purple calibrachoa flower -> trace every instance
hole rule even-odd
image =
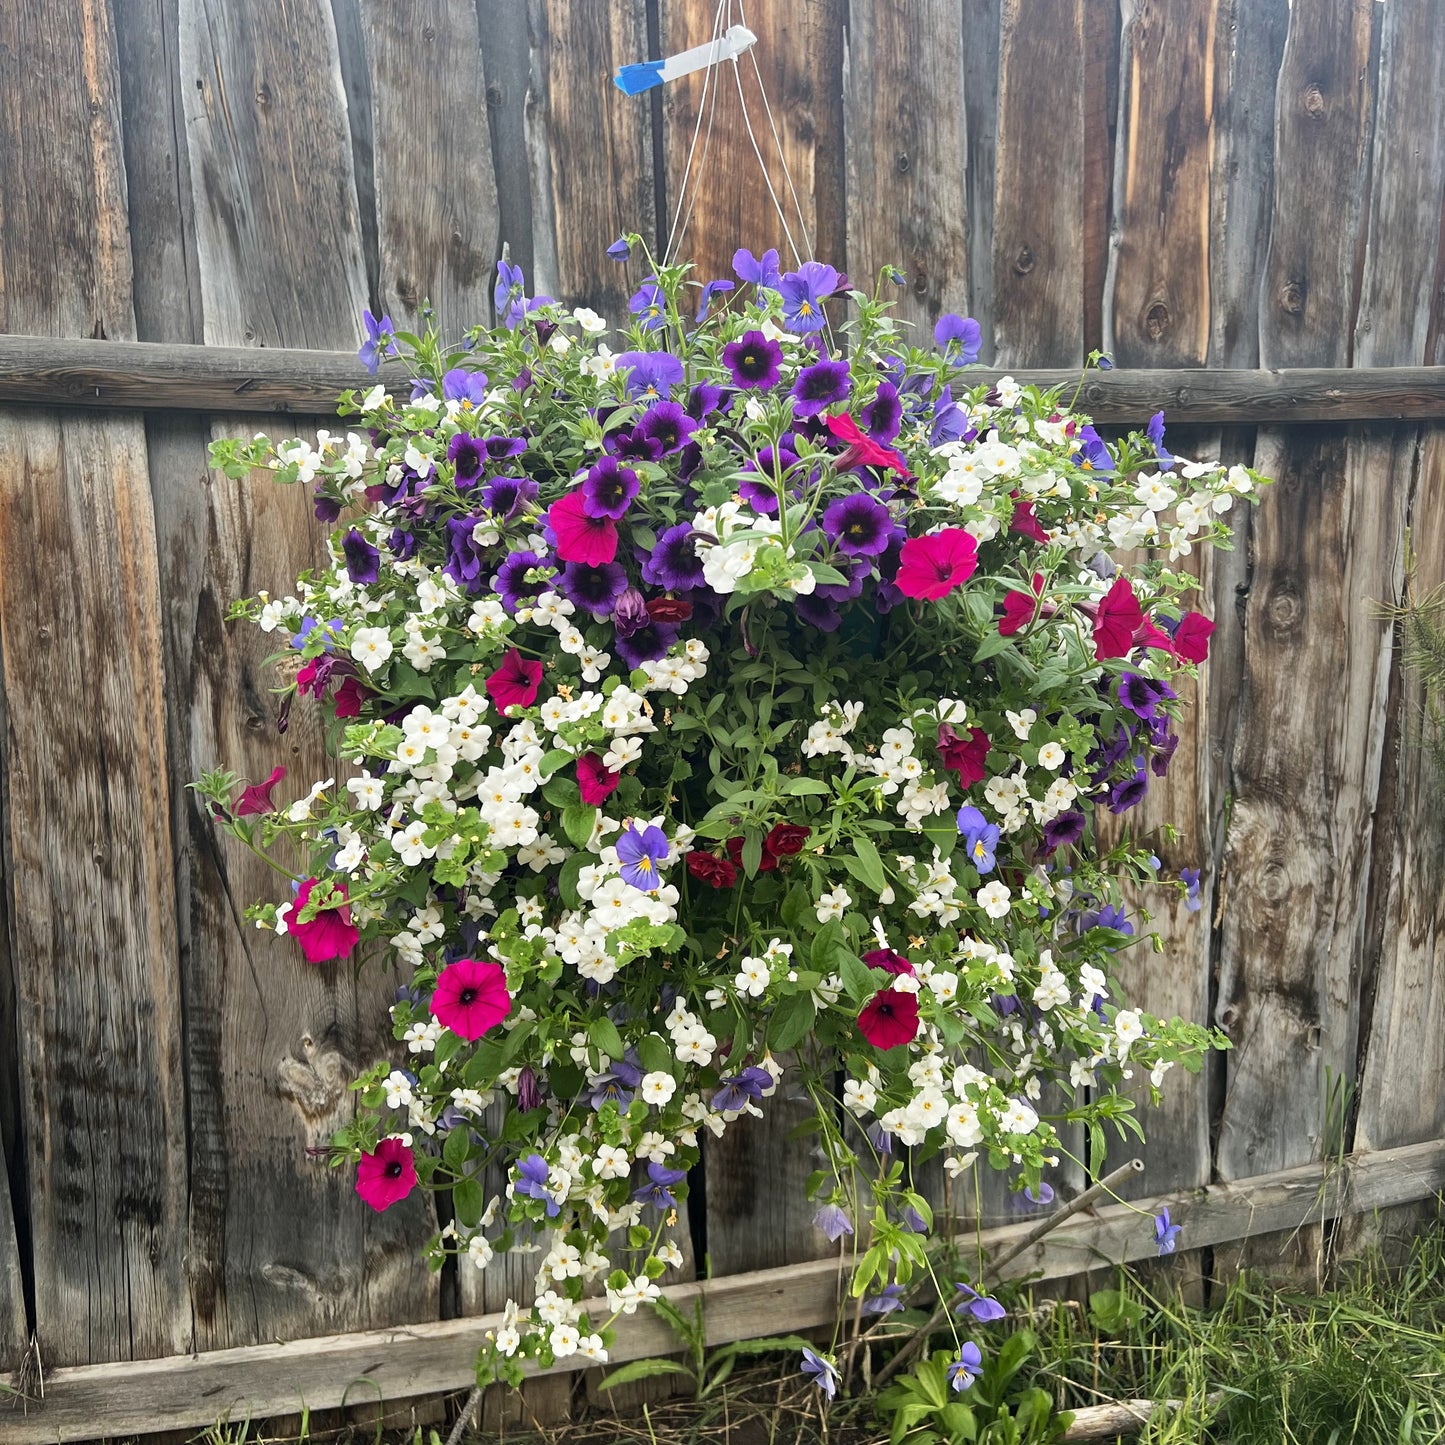
[[[731,292],[734,288],[734,282],[727,279],[717,279],[707,282],[702,288],[699,308],[696,317],[696,324],[701,325],[707,317],[712,300],[716,295]]]
[[[614,456],[604,456],[589,469],[582,484],[583,505],[588,515],[599,518],[604,517],[620,520],[638,494],[641,485],[637,476],[631,469],[621,466]]]
[[[1081,811],[1071,809],[1059,814],[1044,824],[1043,833],[1046,848],[1051,852],[1062,846],[1071,845],[1079,841],[1085,832],[1086,822],[1085,816]]]
[[[851,391],[851,380],[848,363],[841,360],[824,360],[807,367],[800,371],[792,389],[795,413],[799,416],[814,416],[832,406],[844,402]]]
[[[618,598],[622,596],[627,587],[627,577],[622,567],[615,563],[606,563],[596,566],[579,563],[567,563],[556,580],[556,588],[570,601],[599,619],[610,615]]]
[[[855,1230],[845,1210],[836,1203],[829,1203],[820,1207],[815,1214],[813,1224],[825,1234],[831,1244],[845,1235],[852,1236]]]
[[[832,501],[824,512],[821,523],[824,533],[848,556],[877,556],[887,550],[891,539],[892,520],[887,508],[868,493],[857,493]]]
[[[693,526],[685,521],[666,529],[659,536],[652,552],[642,563],[643,581],[671,592],[686,592],[702,585],[704,581],[703,563],[697,555]]]
[[[545,1157],[533,1152],[519,1160],[517,1166],[518,1179],[513,1184],[514,1194],[522,1195],[545,1203],[547,1218],[555,1218],[560,1212],[560,1208],[548,1188],[550,1172]]]
[[[648,1164],[649,1183],[632,1192],[632,1199],[658,1209],[676,1209],[677,1201],[670,1188],[683,1181],[686,1176],[686,1170],[672,1169],[654,1161]]]
[[[769,389],[778,383],[783,355],[781,346],[760,331],[752,330],[724,347],[722,358],[730,373],[734,385],[742,389]]]
[[[521,509],[536,501],[538,494],[538,483],[530,478],[522,477],[498,477],[483,485],[481,493],[483,503],[493,515],[503,520],[512,520]]]
[[[801,1372],[812,1377],[815,1383],[830,1401],[835,1397],[840,1379],[839,1371],[833,1362],[809,1348],[805,1347],[802,1352],[803,1361],[801,1367]]]
[[[342,547],[349,579],[357,585],[375,584],[379,575],[380,552],[355,528],[351,528],[343,540]]]
[[[528,581],[526,574],[545,565],[544,560],[533,551],[523,551],[511,552],[501,564],[492,584],[507,612],[515,612],[523,599],[535,596],[541,591],[541,582]]]
[[[952,1389],[956,1392],[962,1392],[972,1385],[982,1369],[982,1354],[975,1342],[967,1341],[961,1347],[958,1359],[950,1363],[947,1370],[947,1378]]]
[[[999,826],[989,823],[983,813],[975,807],[966,805],[958,811],[957,825],[965,846],[965,854],[970,862],[981,875],[988,873],[995,866],[996,852],[1000,834]]]
[[[651,824],[639,831],[635,823],[629,823],[618,839],[616,850],[623,880],[642,891],[651,892],[658,888],[660,881],[660,870],[668,855],[669,847],[667,838],[661,828]]]
[[[941,348],[948,359],[964,365],[975,364],[978,360],[981,347],[981,326],[975,319],[962,317],[953,313],[945,313],[937,322],[934,331],[935,343]]]
[[[632,399],[667,398],[670,394],[670,388],[684,379],[683,363],[667,351],[632,351],[618,354],[614,359],[614,368],[617,373],[626,375],[625,387],[627,396]]]
[[[969,1314],[977,1321],[987,1323],[1003,1318],[1006,1313],[1005,1309],[996,1299],[978,1292],[965,1282],[955,1282],[954,1287],[960,1297],[953,1307],[953,1312],[957,1315]]]
[[[500,259],[497,266],[498,273],[494,293],[494,305],[499,322],[509,330],[515,330],[525,318],[527,309],[525,294],[525,279],[522,268]]]
[[[1141,719],[1154,721],[1159,702],[1177,700],[1177,693],[1161,680],[1148,678],[1138,674],[1127,672],[1121,676],[1118,687],[1118,695],[1123,705]]]
[[[638,421],[635,428],[636,433],[659,444],[659,456],[673,455],[684,447],[698,425],[680,404],[669,401],[659,401],[654,403]]]
[[[1148,792],[1147,774],[1140,767],[1131,777],[1115,785],[1110,792],[1108,805],[1111,812],[1121,814],[1138,805]]]
[[[637,318],[644,330],[654,330],[665,324],[667,300],[665,294],[654,277],[649,277],[628,302],[630,313]]]
[[[889,442],[897,437],[900,429],[903,409],[898,390],[890,381],[881,382],[875,397],[861,410],[860,419],[864,428],[873,439],[880,442]]]
[[[743,281],[761,288],[777,290],[780,279],[778,250],[772,249],[766,250],[761,258],[754,257],[751,251],[741,247],[733,256],[733,263],[736,275]]]
[[[656,661],[665,657],[679,636],[679,628],[674,624],[659,622],[651,622],[645,626],[627,636],[618,635],[616,639],[616,651],[628,667],[634,669],[646,662]]]
[[[398,356],[399,352],[393,338],[394,326],[390,317],[385,315],[378,319],[368,309],[363,311],[363,322],[367,336],[357,355],[371,375],[377,375],[381,358]]]
[[[448,442],[447,460],[453,464],[455,483],[459,491],[465,491],[474,486],[483,469],[486,457],[485,445],[477,439],[464,432],[459,432]]]
[[[831,266],[815,261],[802,263],[798,270],[784,274],[776,287],[783,298],[783,319],[788,328],[796,332],[809,333],[821,331],[827,323],[822,303],[839,287],[839,273]]]
[[[1159,1256],[1175,1253],[1178,1237],[1182,1230],[1181,1225],[1171,1223],[1169,1209],[1164,1206],[1154,1220],[1156,1240]]]

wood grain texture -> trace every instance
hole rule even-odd
[[[871,293],[882,265],[897,265],[907,278],[903,291],[885,284],[883,295],[900,297],[893,316],[918,327],[909,342],[926,345],[933,325],[944,311],[968,311],[966,195],[967,157],[964,105],[964,40],[960,0],[866,0],[851,5],[843,91],[847,164],[847,271],[854,285]]]
[[[1119,118],[1119,91],[1120,17],[1115,5],[1085,5],[1083,16],[1084,69],[1083,90],[1084,168],[1081,178],[1084,204],[1083,265],[1084,350],[1103,349],[1103,316],[1113,203],[1112,191]]]
[[[67,1363],[174,1353],[191,1345],[182,1261],[186,1213],[185,1118],[159,619],[156,559],[143,430],[136,420],[12,413],[0,418],[0,646],[5,674],[11,951],[15,967],[38,1333],[46,1360]]]
[[[296,1410],[303,1401],[315,1410],[357,1398],[359,1391],[387,1400],[458,1390],[470,1382],[481,1336],[499,1323],[495,1315],[218,1351],[188,1358],[54,1371],[48,1378],[45,1404],[7,1422],[6,1445],[52,1445],[56,1439],[89,1439],[105,1429],[115,1436],[151,1429],[193,1427],[213,1423],[218,1416],[256,1421]],[[1439,1142],[1346,1157],[1340,1166],[1309,1165],[1242,1185],[1222,1184],[1157,1197],[1139,1206],[1108,1205],[1070,1220],[1005,1267],[1007,1278],[1059,1279],[1101,1264],[1145,1260],[1157,1252],[1147,1215],[1166,1205],[1201,1247],[1422,1198],[1445,1188],[1445,1143]],[[832,1261],[817,1262],[670,1288],[667,1294],[686,1314],[701,1297],[708,1345],[814,1327],[832,1320],[841,1282]],[[662,1319],[641,1312],[621,1319],[612,1362],[665,1353],[674,1339]],[[1017,1225],[988,1232],[983,1245],[999,1255],[1028,1229]],[[555,1367],[559,1373],[580,1367],[572,1356]]]
[[[377,966],[306,966],[288,942],[254,932],[240,918],[248,901],[278,896],[286,884],[237,845],[223,843],[193,805],[186,812],[181,906],[192,1146],[189,1266],[198,1346],[215,1348],[342,1328],[436,1317],[437,1285],[418,1257],[431,1210],[420,1198],[378,1217],[355,1198],[350,1175],[311,1155],[353,1110],[350,1080],[390,1045],[383,1035],[394,984]],[[365,296],[352,161],[331,10],[320,0],[301,0],[285,9],[179,0],[183,87],[192,110],[188,131],[207,342],[225,346],[354,347]],[[279,761],[288,768],[284,797],[338,772],[326,753],[314,707],[299,707],[283,740],[276,736],[278,675],[265,660],[279,640],[222,623],[231,599],[264,588],[282,595],[319,556],[322,537],[305,488],[279,488],[264,474],[234,484],[178,444],[154,478],[161,525],[173,726],[188,774],[221,764],[256,780]],[[215,417],[211,434],[254,434],[263,417]]]
[[[993,271],[1001,0],[963,0],[964,46],[963,50],[966,159],[967,272],[971,314],[979,321],[982,334],[981,357],[988,362],[994,360]]]
[[[1070,366],[1083,360],[1083,197],[1077,180],[1084,166],[1082,0],[1003,0],[1001,19],[997,161],[994,225],[993,301],[998,364],[1008,366]]]
[[[417,0],[402,7],[390,0],[363,0],[361,12],[370,69],[381,305],[399,327],[420,330],[419,307],[429,299],[446,338],[457,342],[466,328],[489,319],[493,262],[499,253],[498,201],[476,17],[473,7],[440,0]],[[427,76],[426,84],[418,84],[418,70]]]
[[[533,275],[532,202],[526,126],[530,84],[530,54],[527,7],[512,0],[477,0],[476,8],[498,200],[500,237],[509,247],[513,262],[522,265],[528,277]]]
[[[536,292],[553,295],[570,306],[588,305],[619,326],[627,318],[626,301],[638,283],[637,269],[620,266],[605,254],[605,248],[623,232],[637,232],[649,240],[657,233],[651,109],[648,97],[627,97],[611,82],[617,68],[647,57],[646,7],[642,0],[619,0],[607,5],[577,5],[568,0],[529,0],[532,91],[528,104],[528,142],[532,160],[532,221]]]
[[[18,1367],[29,1337],[21,1264],[18,1249],[8,1167],[0,1169],[0,1372],[7,1376]],[[0,1149],[0,1165],[8,1164],[6,1149]]]
[[[354,347],[361,339],[361,313],[368,303],[351,147],[332,10],[325,0],[294,0],[283,7],[250,0],[179,0],[179,56],[207,342],[236,345]]]
[[[697,263],[696,280],[732,276],[731,257],[740,245],[758,254],[775,247],[785,271],[810,256],[843,269],[845,262],[844,150],[841,83],[844,6],[839,0],[799,0],[787,5],[757,5],[745,14],[759,42],[736,66],[722,65],[707,73],[707,107],[712,117],[711,141],[707,143],[708,115],[704,115],[691,179],[685,165],[703,98],[704,72],[663,87],[663,146],[666,163],[667,230],[681,198],[692,215],[677,253]],[[660,0],[661,54],[671,54],[711,40],[717,7],[713,0]],[[779,138],[775,143],[758,85],[760,72]],[[785,227],[768,193],[765,171],[787,223]],[[761,164],[746,131],[744,107],[761,155]]]
[[[1114,184],[1114,229],[1103,317],[1104,345],[1119,366],[1191,367],[1204,365],[1210,344],[1210,186],[1214,132],[1213,64],[1220,0],[1122,0],[1120,122]]]

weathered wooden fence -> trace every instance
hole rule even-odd
[[[50,1439],[198,1421],[234,1408],[336,1403],[364,1372],[398,1396],[464,1384],[470,1325],[508,1296],[508,1268],[432,1276],[417,1261],[423,1205],[372,1216],[309,1150],[346,1117],[350,1074],[382,1047],[383,980],[308,968],[239,921],[270,881],[210,829],[184,784],[217,762],[262,777],[279,756],[298,777],[323,767],[319,736],[300,721],[280,740],[259,642],[221,621],[232,596],[284,586],[321,540],[303,495],[207,474],[211,436],[306,424],[354,373],[364,305],[409,323],[428,297],[452,330],[489,314],[493,264],[505,240],[537,289],[621,318],[636,275],[602,253],[624,228],[664,237],[683,189],[701,77],[628,99],[608,79],[618,65],[706,39],[717,7],[699,0],[11,0],[0,8],[0,641],[4,742],[0,819],[0,1367],[13,1368],[33,1336],[54,1374],[47,1405],[0,1421],[0,1440]],[[860,280],[895,262],[907,275],[900,312],[926,328],[944,308],[977,315],[997,367],[1073,368],[1102,344],[1121,368],[1089,394],[1099,414],[1142,421],[1155,394],[1191,428],[1170,431],[1176,450],[1249,461],[1280,479],[1229,553],[1197,561],[1219,632],[1172,788],[1150,797],[1151,817],[1183,823],[1165,863],[1202,869],[1204,911],[1162,920],[1169,952],[1129,963],[1133,992],[1149,1009],[1217,1020],[1236,1045],[1199,1080],[1173,1079],[1152,1125],[1141,1192],[1174,1197],[1219,1266],[1275,1254],[1298,1223],[1429,1198],[1445,1177],[1445,831],[1415,750],[1419,699],[1373,604],[1399,597],[1408,534],[1422,589],[1445,582],[1445,387],[1445,245],[1445,54],[1435,0],[752,0],[768,117],[750,59],[722,71],[709,153],[683,246],[706,276],[726,274],[734,247],[786,246],[743,121],[743,101],[795,233]],[[710,1150],[693,1235],[718,1277],[817,1259],[823,1248],[794,1185],[811,1169],[784,1103]],[[713,1285],[719,1315],[779,1326],[775,1277]],[[799,1273],[788,1323],[808,1323],[832,1302],[827,1264]],[[1080,1234],[1072,1268],[1136,1248],[1109,1219]],[[1337,1198],[1321,1158],[1360,1151]],[[987,1194],[984,1223],[1008,1226],[1003,1194]],[[273,1344],[361,1330],[360,1343]]]

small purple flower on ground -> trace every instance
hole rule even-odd
[[[995,1299],[989,1296],[980,1294],[965,1282],[956,1282],[955,1287],[961,1298],[954,1304],[953,1311],[956,1315],[970,1314],[977,1321],[987,1323],[1003,1318],[1006,1312],[1003,1306]]]
[[[816,1353],[811,1348],[804,1348],[802,1352],[803,1360],[801,1372],[812,1377],[815,1383],[830,1401],[836,1396],[840,1376],[837,1368],[832,1361]]]
[[[982,1353],[974,1342],[968,1341],[961,1346],[958,1359],[949,1364],[947,1374],[950,1386],[956,1392],[961,1392],[971,1386],[982,1368]]]
[[[1169,1210],[1165,1206],[1154,1219],[1156,1239],[1159,1256],[1175,1252],[1178,1238],[1183,1226],[1171,1223]]]

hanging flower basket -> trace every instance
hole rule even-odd
[[[614,354],[597,315],[524,295],[520,271],[502,266],[496,329],[475,329],[456,350],[369,317],[363,360],[398,374],[340,403],[353,431],[308,443],[218,442],[212,459],[235,478],[258,466],[315,489],[317,514],[336,524],[325,569],[234,611],[295,649],[297,692],[325,712],[343,773],[272,807],[282,770],[246,789],[220,771],[200,786],[225,825],[295,874],[294,893],[248,915],[297,943],[302,967],[360,954],[401,972],[392,1020],[399,1053],[363,1076],[359,1116],[336,1136],[365,1203],[382,1210],[419,1187],[449,1191],[455,1219],[427,1248],[473,1267],[518,1244],[538,1245],[537,1303],[509,1308],[478,1377],[520,1380],[523,1359],[606,1358],[611,1322],[649,1300],[681,1258],[677,1212],[702,1143],[767,1112],[783,1079],[813,1103],[823,1166],[811,1181],[820,1229],[854,1241],[854,1294],[904,1291],[924,1269],[931,1212],[901,1157],[1004,1171],[1036,1200],[1065,1153],[1061,1129],[1087,1128],[1097,1164],[1109,1124],[1134,1123],[1117,1087],[1135,1071],[1157,1088],[1173,1064],[1194,1068],[1223,1039],[1191,1021],[1154,1019],[1122,997],[1112,964],[1147,922],[1125,899],[1197,897],[1197,877],[1164,878],[1147,842],[1101,841],[1100,816],[1129,814],[1171,763],[1182,678],[1205,660],[1212,625],[1189,605],[1178,558],[1227,536],[1223,518],[1260,478],[1170,456],[1161,425],[1109,444],[1057,392],[970,380],[981,342],[975,322],[945,316],[926,350],[871,297],[819,262],[790,271],[741,251],[733,282],[694,286],[684,266],[656,267],[634,297],[626,348]],[[831,1388],[831,1361],[809,1366]]]

